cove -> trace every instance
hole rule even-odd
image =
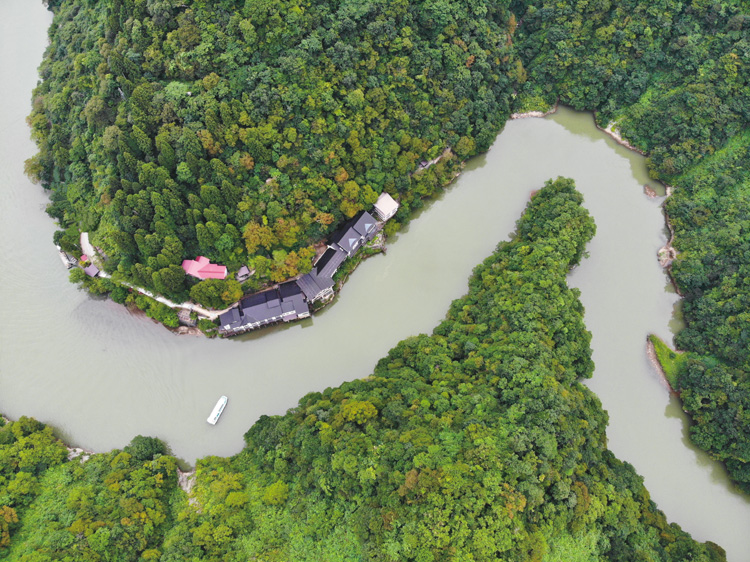
[[[67,442],[97,451],[124,446],[137,434],[160,436],[186,463],[208,454],[231,455],[242,448],[242,435],[260,415],[282,413],[306,393],[370,374],[376,362],[403,337],[430,331],[442,319],[451,300],[465,293],[468,274],[511,232],[532,191],[558,175],[573,177],[598,225],[598,234],[589,246],[590,257],[571,275],[570,283],[581,289],[597,369],[589,383],[610,415],[609,445],[616,455],[634,465],[660,508],[699,540],[711,540],[726,548],[731,562],[750,561],[750,502],[732,491],[722,467],[688,445],[686,419],[645,356],[645,336],[650,332],[671,340],[669,322],[677,299],[657,263],[656,252],[666,239],[658,200],[648,199],[641,188],[648,181],[643,158],[622,147],[594,128],[591,116],[562,109],[550,118],[510,121],[488,153],[471,161],[459,179],[438,199],[426,205],[407,230],[390,240],[387,255],[367,260],[350,279],[337,302],[312,319],[231,340],[213,341],[175,335],[111,302],[92,298],[69,283],[51,240],[54,226],[43,210],[48,201],[46,193],[23,177],[23,160],[35,152],[25,121],[50,18],[40,2],[7,0],[0,5],[0,99],[0,256],[0,411],[14,418],[28,414],[55,426]],[[208,426],[204,420],[220,395],[227,395],[230,401],[217,427]]]

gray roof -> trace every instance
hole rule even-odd
[[[233,327],[237,327],[242,324],[237,323],[241,320],[240,310],[237,308],[233,308],[228,311],[224,313],[219,316],[220,324],[223,327],[228,325],[232,329]]]
[[[332,245],[338,245],[349,255],[356,251],[363,243],[372,239],[376,231],[376,221],[367,211],[363,211],[345,224],[341,229],[333,234],[331,238]]]
[[[238,271],[235,277],[238,281],[242,281],[250,277],[251,273],[249,268],[245,265],[243,265]]]
[[[375,232],[377,220],[372,215],[365,211],[364,211],[356,217],[356,221],[353,226],[354,230],[361,234],[364,237],[371,239]]]
[[[308,301],[313,301],[324,291],[332,288],[334,284],[333,278],[329,277],[318,276],[314,270],[313,272],[302,276],[297,281],[297,283],[304,294]]]
[[[305,274],[296,281],[298,285],[308,300],[314,300],[317,295],[319,294],[320,290],[315,278],[310,274]]]
[[[282,300],[286,300],[292,298],[296,296],[302,296],[302,292],[300,288],[294,281],[281,284],[278,289]]]
[[[315,265],[316,274],[321,277],[332,277],[333,275],[347,258],[347,253],[340,249],[328,248]]]
[[[279,286],[279,294],[281,295],[282,303],[281,305],[284,312],[290,312],[294,313],[284,317],[284,321],[290,321],[295,319],[301,314],[309,314],[309,308],[303,292],[297,283],[293,282],[288,282]]]
[[[96,277],[99,273],[99,269],[94,264],[90,264],[88,267],[84,268],[84,272],[88,275],[92,277]]]
[[[242,302],[242,315],[246,324],[251,323],[266,323],[274,321],[274,318],[281,316],[282,313],[280,300],[277,289],[273,289],[253,295],[254,298]]]
[[[309,309],[302,290],[293,282],[282,284],[279,288],[270,289],[247,297],[241,300],[239,308],[234,308],[219,316],[222,328],[229,326],[225,331],[234,331],[250,325],[260,326],[281,320],[288,321],[295,319],[301,314],[309,314]]]

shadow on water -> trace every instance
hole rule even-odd
[[[725,466],[722,462],[712,458],[709,454],[696,446],[692,441],[690,437],[690,429],[693,424],[686,412],[682,408],[681,402],[678,397],[672,394],[664,412],[664,417],[679,420],[682,428],[682,442],[685,448],[691,451],[694,456],[694,461],[698,466],[708,469],[709,479],[714,483],[726,488],[739,501],[750,507],[750,497],[733,484]]]
[[[261,338],[275,336],[279,337],[287,331],[297,329],[305,329],[313,327],[315,316],[319,316],[326,310],[318,311],[313,317],[286,323],[279,323],[257,330],[252,330],[244,334],[226,339],[232,342],[247,342],[260,340]]]
[[[687,326],[683,317],[682,307],[683,300],[679,300],[674,304],[673,309],[672,316],[669,322],[669,327],[672,333],[676,335]],[[667,287],[666,292],[676,292],[674,288],[673,284],[669,283]],[[669,288],[673,289],[670,291]]]

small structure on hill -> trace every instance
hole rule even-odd
[[[374,206],[374,209],[381,221],[386,221],[395,215],[400,205],[387,193],[383,192],[379,197]]]
[[[88,266],[84,268],[84,272],[89,276],[91,277],[95,277],[99,275],[100,271],[93,263]]]
[[[202,280],[207,279],[225,279],[227,275],[227,270],[226,266],[211,263],[208,259],[202,256],[198,256],[195,260],[184,260],[182,263],[182,267],[186,274],[193,276]]]
[[[238,282],[242,282],[248,279],[254,272],[254,270],[252,271],[244,264],[238,271],[235,277]]]

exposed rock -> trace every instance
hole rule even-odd
[[[179,335],[183,335],[202,336],[203,332],[199,328],[195,327],[184,326],[180,326],[172,331]]]
[[[539,111],[532,111],[521,113],[515,113],[511,114],[510,119],[536,118],[542,118],[552,114],[557,111],[558,104],[556,103],[552,108],[545,112]]]
[[[178,479],[178,483],[181,489],[190,495],[192,489],[195,484],[195,480],[196,474],[195,470],[184,472],[177,468]]]
[[[671,246],[671,239],[666,245],[659,249],[658,254],[659,261],[661,266],[665,268],[669,267],[678,255],[677,250]]]
[[[82,463],[86,462],[94,452],[86,450],[82,448],[74,447],[66,447],[68,451],[67,459],[71,461],[77,458]]]

